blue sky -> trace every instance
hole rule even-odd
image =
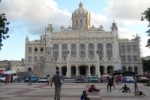
[[[111,23],[112,23],[114,19],[118,26],[119,30],[119,34],[120,38],[130,38],[128,39],[134,38],[134,37],[137,33],[141,38],[140,46],[141,50],[141,56],[148,56],[150,55],[149,48],[146,48],[145,46],[148,38],[146,33],[144,32],[147,30],[148,22],[146,21],[140,22],[141,13],[149,7],[150,1],[150,0],[2,0],[0,4],[0,13],[4,12],[5,13],[10,24],[9,26],[10,30],[8,34],[11,36],[7,39],[3,41],[4,46],[2,48],[0,52],[0,60],[20,60],[25,57],[25,39],[26,35],[28,35],[30,40],[40,39],[39,38],[39,36],[44,33],[45,28],[47,24],[52,23],[54,27],[59,27],[63,24],[66,28],[67,27],[72,24],[71,23],[71,15],[74,10],[78,8],[80,2],[82,2],[84,6],[84,8],[88,10],[91,14],[91,22],[95,27],[99,27],[100,25],[104,25],[103,26],[106,31],[110,31]]]

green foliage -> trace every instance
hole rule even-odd
[[[2,46],[3,46],[2,41],[7,38],[9,38],[9,34],[8,36],[7,34],[9,30],[9,28],[7,27],[9,24],[9,22],[7,22],[7,19],[5,14],[3,13],[1,14],[0,15],[0,50]]]
[[[143,15],[141,20],[142,20],[146,19],[149,23],[148,27],[150,27],[150,8],[149,8],[143,12],[142,15]],[[148,39],[147,44],[148,47],[150,47],[150,39]],[[150,28],[145,32],[149,34],[147,35],[150,36]]]
[[[142,60],[142,63],[144,72],[150,72],[150,60]]]
[[[145,19],[149,22],[150,22],[150,8],[149,8],[142,13],[143,14]]]

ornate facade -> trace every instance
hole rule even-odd
[[[84,8],[82,3],[80,3],[79,8],[75,10],[72,14],[72,25],[65,29],[62,25],[59,32],[55,32],[54,33],[52,24],[48,25],[46,34],[41,36],[40,40],[31,41],[30,42],[28,37],[26,37],[25,65],[28,67],[34,68],[35,70],[39,68],[40,67],[41,68],[43,73],[52,75],[54,74],[56,70],[61,70],[60,71],[63,76],[70,77],[74,77],[78,75],[83,75],[87,76],[96,75],[99,77],[104,74],[112,74],[114,70],[128,70],[136,72],[138,74],[143,74],[140,55],[139,43],[139,39],[138,35],[135,39],[130,40],[126,39],[119,39],[118,36],[118,30],[117,26],[115,22],[112,23],[111,31],[104,31],[103,27],[101,24],[97,29],[93,26],[91,27],[90,17],[90,13]]]

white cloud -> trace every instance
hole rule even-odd
[[[44,30],[48,23],[52,22],[53,23],[59,25],[64,24],[68,24],[71,22],[67,20],[70,18],[70,13],[67,12],[62,10],[58,9],[57,4],[55,0],[21,0],[3,0],[0,7],[1,11],[6,13],[7,18],[10,23],[24,21],[24,25],[26,25],[21,27],[26,27],[26,28],[29,33],[38,34],[42,34],[40,33],[45,31]]]
[[[91,25],[94,25],[96,27],[100,27],[100,25],[103,25],[104,30],[110,30],[110,28],[112,21],[110,21],[104,16],[98,13],[92,13],[91,11]]]
[[[145,11],[149,6],[150,2],[149,0],[107,0],[109,4],[109,8],[108,6],[107,11],[111,17],[117,18],[120,19],[125,19],[131,21],[131,20],[133,21],[137,20],[136,21],[140,19],[141,15],[141,13]]]

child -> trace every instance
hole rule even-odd
[[[83,93],[80,98],[82,100],[90,100],[90,98],[88,98],[85,90],[84,89]]]

